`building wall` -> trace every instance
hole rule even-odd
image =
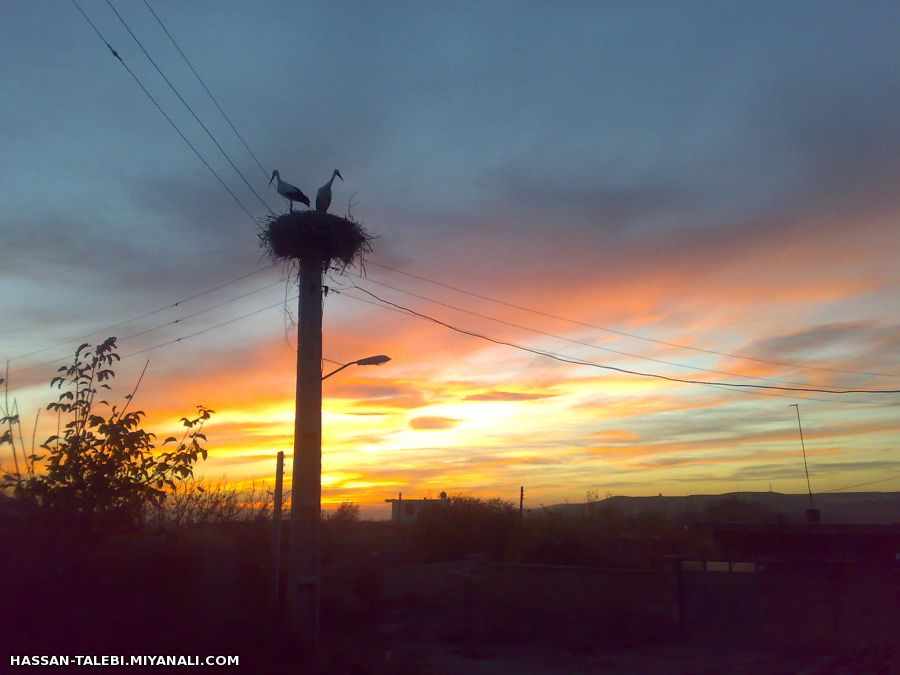
[[[551,565],[485,564],[467,560],[458,562],[403,566],[383,569],[381,594],[383,599],[390,601],[404,600],[418,606],[432,606],[447,623],[448,632],[462,632],[478,638],[523,640],[555,636],[579,645],[652,642],[676,638],[678,633],[678,601],[676,576],[673,570],[628,570]]]
[[[395,524],[408,525],[415,524],[418,517],[428,503],[435,503],[431,500],[404,499],[402,500],[391,500],[392,506],[392,520]]]
[[[614,644],[620,642],[654,642],[676,637],[678,628],[678,600],[676,576],[672,570],[637,570],[548,565],[488,565],[483,590],[485,604],[492,608],[490,629],[501,638],[504,632],[512,633],[507,637],[537,636],[554,633],[593,644]]]
[[[900,624],[900,569],[894,563],[849,561],[770,561],[763,563],[742,563],[753,566],[753,571],[728,572],[728,563],[706,562],[707,572],[692,562],[685,561],[682,568],[681,584],[685,633],[689,639],[734,642],[790,649],[831,647],[835,645],[896,640],[897,628]]]

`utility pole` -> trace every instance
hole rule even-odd
[[[519,511],[520,519],[524,518],[523,517],[524,494],[524,486],[520,486],[520,496]]]
[[[273,511],[273,541],[271,587],[272,600],[277,611],[279,607],[280,587],[281,552],[282,519],[284,452],[280,450],[277,454],[275,487]]]
[[[314,210],[300,211],[265,218],[259,236],[260,243],[272,261],[278,263],[289,261],[293,269],[298,269],[299,303],[295,414],[287,587],[288,615],[295,646],[314,669],[318,669],[320,632],[319,608],[320,598],[320,553],[322,397],[322,343],[323,275],[327,269],[344,269],[349,265],[360,264],[365,253],[371,253],[371,236],[358,222],[327,213],[326,204]],[[390,359],[382,354],[342,365],[376,365]],[[309,203],[298,189],[288,186],[291,190],[287,197]],[[279,193],[286,194],[279,178]],[[340,173],[335,170],[332,179]]]
[[[813,498],[809,476],[805,450],[805,446],[803,438],[802,429],[799,412],[799,404],[788,404],[792,407],[795,407],[796,411],[803,455],[806,478],[808,486],[809,502],[811,511],[813,508]]]
[[[319,541],[321,485],[322,323],[323,299],[322,290],[322,267],[313,261],[302,261],[299,276],[299,311],[294,450],[291,498],[290,559],[288,597],[290,608],[290,616],[299,644],[315,663],[318,657],[319,631]]]

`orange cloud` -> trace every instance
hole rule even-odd
[[[460,420],[452,418],[434,416],[436,417],[422,417],[414,418],[409,421],[409,426],[414,429],[421,430],[433,430],[448,429],[457,425]]]
[[[611,430],[607,430],[595,432],[588,435],[592,439],[597,439],[598,441],[602,441],[614,443],[622,443],[635,441],[639,440],[639,436],[633,432],[622,429],[613,429]]]
[[[513,392],[498,390],[495,390],[477,394],[471,394],[464,397],[464,400],[475,401],[520,401],[535,400],[554,397],[558,394],[542,393],[533,393]]]

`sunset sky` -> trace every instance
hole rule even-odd
[[[523,484],[528,506],[583,500],[586,493],[633,495],[806,490],[795,408],[799,404],[813,490],[900,490],[900,396],[753,390],[672,382],[561,361],[463,334],[381,303],[365,292],[470,332],[577,361],[690,380],[822,389],[900,389],[900,7],[896,2],[593,3],[149,2],[264,167],[262,171],[218,111],[143,1],[112,0],[121,16],[269,207],[281,213],[288,206],[266,182],[273,169],[311,195],[338,168],[332,212],[352,211],[377,237],[365,274],[332,275],[325,304],[324,355],[338,364],[378,353],[393,357],[386,366],[348,368],[324,383],[322,497],[328,506],[351,499],[383,518],[388,496],[435,497],[441,491],[516,500]],[[196,472],[211,479],[272,481],[276,451],[292,449],[297,286],[262,257],[255,224],[166,121],[69,0],[6,0],[0,4],[2,246],[0,250],[0,358],[9,359],[10,387],[30,433],[36,411],[53,398],[47,382],[80,342],[118,336],[121,356],[115,394],[127,395],[150,358],[136,401],[162,436],[200,403],[217,411],[207,428],[210,457]],[[255,219],[268,213],[158,74],[105,0],[77,0],[100,32]],[[56,432],[47,414],[37,437]]]

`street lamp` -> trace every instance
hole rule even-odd
[[[326,375],[322,376],[323,381],[340,371],[352,365],[365,366],[374,365],[376,366],[381,365],[391,360],[389,356],[383,355],[375,355],[347,363],[340,366]]]

